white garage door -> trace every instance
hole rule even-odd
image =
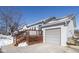
[[[61,29],[47,29],[45,32],[45,39],[46,43],[51,43],[55,45],[60,45],[61,35]]]

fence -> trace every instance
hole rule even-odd
[[[16,47],[19,43],[26,42],[27,42],[28,45],[30,45],[38,43],[42,43],[43,41],[43,39],[42,30],[28,30],[18,33],[18,35],[16,35],[16,41],[15,45]]]

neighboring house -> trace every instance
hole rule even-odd
[[[75,17],[74,15],[70,15],[62,18],[58,18],[52,17],[42,21],[35,23],[31,25],[29,25],[28,24],[27,29],[31,29],[42,30],[43,32],[43,42],[45,43],[49,43],[55,45],[57,45],[66,46],[66,45],[68,38],[74,36],[74,31],[76,26],[76,22]]]

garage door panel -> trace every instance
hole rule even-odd
[[[61,40],[57,40],[56,38],[45,38],[47,39],[51,39],[49,40],[45,40],[47,41],[51,41],[51,42],[55,41],[59,42]]]
[[[47,35],[46,37],[51,38],[60,38],[60,37],[56,35],[55,36],[51,35],[53,36],[49,35],[51,36]]]
[[[61,29],[47,29],[45,32],[45,39],[46,43],[51,43],[56,45],[60,45],[61,32]]]
[[[46,43],[47,43],[55,45],[59,45],[60,44],[56,41],[46,41]]]

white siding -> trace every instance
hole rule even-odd
[[[67,44],[66,45],[67,41],[67,27],[66,26],[62,26],[61,29],[61,46],[66,46]]]
[[[74,27],[73,20],[70,20],[70,24],[69,22],[67,29],[68,33],[67,31],[67,37],[72,37],[74,34]]]

